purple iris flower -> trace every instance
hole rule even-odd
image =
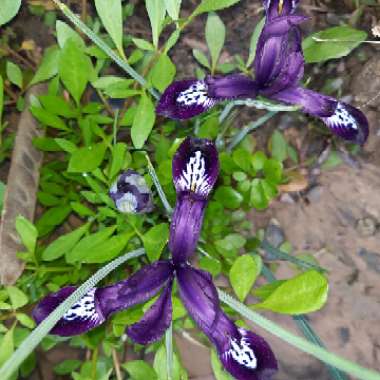
[[[154,208],[152,194],[146,183],[145,178],[135,171],[130,169],[120,174],[117,179],[110,188],[109,195],[113,200],[117,209],[123,213],[129,213],[138,214],[151,212]]]
[[[172,260],[161,260],[142,268],[127,279],[105,287],[94,288],[68,310],[51,331],[54,335],[69,336],[83,333],[102,324],[111,314],[145,302],[159,294],[152,306],[146,312],[140,321],[127,328],[127,335],[135,342],[141,344],[149,344],[161,338],[170,325],[172,318],[172,288],[174,280],[177,281],[179,293],[183,303],[190,315],[204,333],[216,347],[219,357],[226,370],[239,380],[270,380],[277,369],[277,361],[268,343],[261,337],[245,329],[237,327],[223,311],[220,305],[216,288],[209,273],[193,267],[186,261],[194,251],[197,243],[207,199],[216,181],[219,170],[218,156],[215,145],[210,140],[186,138],[179,148],[173,159],[173,179],[177,194],[177,201],[170,233],[169,245],[172,255]],[[43,320],[74,291],[75,287],[69,286],[45,297],[33,311],[33,316],[38,324]]]
[[[298,26],[308,18],[294,13],[300,0],[264,0],[264,6],[266,13],[266,18],[264,27],[258,41],[254,64],[255,80],[241,74],[234,74],[223,77],[207,77],[203,80],[191,79],[174,82],[164,92],[157,106],[157,113],[175,119],[187,119],[206,111],[219,102],[226,100],[254,98],[259,95],[286,104],[300,106],[302,111],[316,117],[320,118],[333,133],[349,141],[363,145],[368,136],[368,121],[362,112],[350,105],[328,96],[304,88],[300,83],[304,73],[304,60],[301,43],[301,33]]]

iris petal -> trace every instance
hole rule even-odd
[[[214,143],[210,140],[193,138],[187,137],[182,143],[174,156],[172,165],[173,179],[177,194],[183,192],[192,194],[196,198],[205,200],[210,193],[217,179],[219,171],[219,165],[218,154]]]
[[[287,15],[294,13],[299,2],[299,0],[263,0],[263,4],[266,11],[266,15],[269,20],[280,16]]]
[[[142,319],[128,328],[127,333],[131,339],[140,344],[149,344],[160,339],[163,335],[170,325],[172,317],[172,303],[171,298],[172,286],[170,282],[164,289],[159,297],[156,301],[144,315]]]
[[[217,100],[210,97],[209,98],[207,85],[204,80],[188,79],[174,82],[165,90],[160,99],[156,108],[156,112],[161,115],[174,119],[182,120],[191,118],[204,112],[214,106],[217,102]]]
[[[335,99],[301,87],[291,87],[271,96],[272,98],[285,103],[295,105],[300,105],[304,112],[320,118],[333,133],[347,140],[361,145],[364,144],[368,136],[369,130],[368,122],[365,116],[360,110],[348,104],[339,101]]]
[[[97,289],[94,288],[84,296],[66,312],[51,331],[51,333],[62,336],[71,336],[81,334],[100,325],[105,321],[105,317],[98,302],[98,298]],[[47,316],[76,290],[76,287],[71,286],[60,289],[58,292],[46,296],[34,309],[32,313],[33,317],[38,324],[42,322]]]

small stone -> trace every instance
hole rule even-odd
[[[307,200],[311,203],[316,203],[320,201],[322,193],[323,193],[323,187],[319,185],[315,186],[309,190],[306,196]]]
[[[378,273],[380,273],[380,254],[375,252],[370,252],[363,248],[362,250],[361,248],[358,254],[367,264],[368,268]]]
[[[339,327],[339,335],[343,345],[347,344],[349,342],[350,338],[350,332],[349,328],[345,327],[341,327],[340,329]]]
[[[359,219],[357,222],[356,229],[361,236],[363,237],[367,237],[375,235],[377,227],[377,222],[374,218],[370,217],[365,217],[367,218]]]
[[[265,233],[265,238],[268,242],[268,243],[277,248],[285,241],[285,236],[283,231],[280,226],[271,221],[269,225],[267,227]]]
[[[280,198],[280,202],[290,204],[295,204],[295,201],[292,196],[288,193],[283,193],[285,194],[281,194]]]

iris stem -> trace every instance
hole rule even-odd
[[[328,364],[351,375],[363,380],[380,380],[380,373],[361,366],[330,352],[323,348],[311,343],[305,339],[291,333],[282,327],[259,314],[251,310],[245,305],[241,303],[226,293],[218,289],[219,297],[221,301],[229,306],[247,319],[274,335],[300,350],[307,353]]]
[[[167,199],[164,191],[161,185],[155,170],[147,153],[145,153],[145,156],[147,161],[148,167],[148,171],[150,175],[157,190],[159,196],[167,213],[170,216],[172,214],[173,210],[169,203]]]
[[[84,34],[96,45],[110,58],[120,67],[127,73],[143,87],[147,89],[151,94],[151,95],[157,99],[159,98],[159,93],[155,89],[151,87],[145,79],[136,71],[129,65],[126,59],[117,54],[100,38],[85,24],[64,4],[59,0],[52,0],[56,5],[69,20]]]
[[[173,376],[173,330],[172,323],[171,323],[165,334],[166,357],[167,373],[167,380],[172,380]]]
[[[314,331],[304,315],[292,316],[299,329],[303,334],[307,340],[323,348],[326,348],[324,344],[318,335]],[[347,380],[346,375],[334,367],[326,363],[326,365],[331,375],[332,379],[339,380]],[[262,273],[269,283],[276,281],[276,278],[269,268],[264,264],[262,268]]]
[[[288,261],[296,265],[305,269],[313,269],[321,273],[323,273],[327,272],[327,270],[315,264],[309,262],[290,255],[286,253],[271,245],[268,241],[264,239],[261,244],[261,248],[265,251],[270,255],[274,256],[275,259],[283,260]]]
[[[266,114],[242,129],[234,136],[233,136],[231,141],[228,145],[226,149],[227,152],[231,152],[249,133],[258,128],[264,124],[270,119],[277,114],[279,113],[275,111],[271,111]]]
[[[94,287],[99,282],[119,266],[129,260],[141,256],[146,252],[141,248],[123,255],[110,262],[110,263],[101,268],[78,288],[64,301],[40,323],[22,343],[12,355],[4,364],[0,369],[0,379],[7,380],[19,367],[22,363],[35,349],[42,340],[69,309]]]

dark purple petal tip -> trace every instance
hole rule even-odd
[[[322,118],[322,119],[333,133],[351,142],[362,145],[366,142],[369,132],[369,128],[368,121],[364,114],[358,109],[348,104],[341,102],[337,102],[335,110],[332,116]]]
[[[129,213],[138,214],[151,212],[154,208],[152,194],[145,181],[143,176],[133,170],[129,169],[121,174],[119,176],[110,189],[109,194],[115,203],[116,208],[123,213]]]
[[[174,156],[172,165],[173,179],[177,193],[189,193],[201,199],[206,199],[212,190],[219,173],[219,164],[218,155],[215,144],[211,141],[206,139],[200,139],[187,137],[179,147]]]
[[[273,376],[278,370],[278,366],[277,361],[268,343],[260,336],[242,328],[237,328],[237,336],[230,337],[228,345],[224,352],[219,352],[219,356],[222,363],[226,370],[234,376],[238,380],[271,380]]]
[[[68,310],[58,322],[51,331],[52,334],[63,336],[69,336],[78,335],[98,326],[104,322],[105,318],[100,309],[97,298],[96,287],[90,291]],[[47,316],[76,290],[76,287],[71,286],[60,289],[58,292],[49,295],[42,299],[32,312],[33,317],[37,324],[41,323]]]
[[[174,82],[165,90],[160,99],[156,108],[156,113],[169,118],[181,120],[188,119],[205,112],[216,104],[217,100],[209,97],[207,83],[203,80],[191,79]]]
[[[299,2],[299,0],[264,0],[263,2],[264,6],[268,19],[272,19],[279,16],[283,16],[288,15],[294,13],[296,9]]]

